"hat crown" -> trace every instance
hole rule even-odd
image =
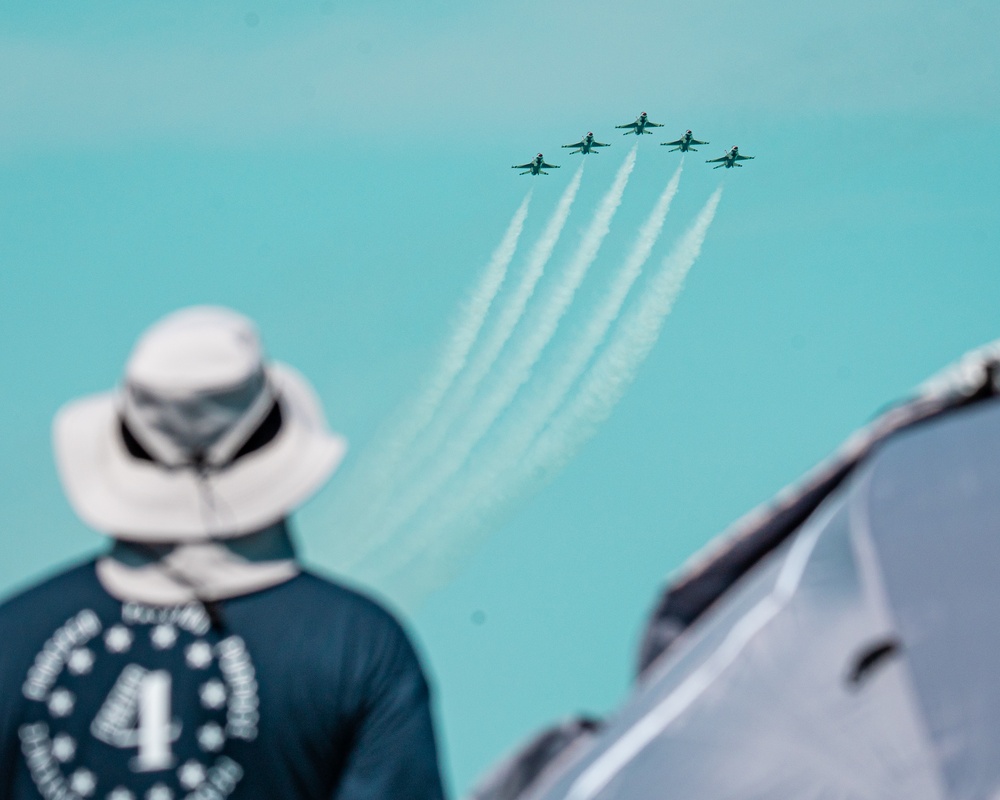
[[[135,346],[126,366],[125,379],[127,384],[171,396],[208,393],[242,384],[263,369],[263,354],[256,328],[250,320],[235,312],[220,307],[200,306],[179,311],[169,315],[148,329]]]
[[[151,327],[139,340],[128,362],[122,396],[122,415],[129,432],[158,463],[168,466],[188,465],[217,468],[224,466],[264,419],[275,399],[269,386],[257,333],[251,321],[225,308],[196,307],[171,314]]]

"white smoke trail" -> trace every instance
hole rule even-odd
[[[443,443],[428,471],[417,480],[400,500],[392,504],[391,513],[385,524],[387,529],[379,538],[390,539],[395,530],[413,519],[419,510],[434,497],[463,466],[474,449],[482,440],[531,375],[533,368],[555,333],[559,323],[570,305],[589,268],[595,259],[621,201],[636,160],[637,147],[633,147],[618,171],[610,188],[602,200],[562,276],[533,319],[537,321],[514,350],[496,381],[495,388],[473,407],[460,431]],[[396,541],[391,554],[380,554],[377,560],[380,571],[390,568],[393,562],[409,560],[410,556],[428,545],[423,537],[414,537],[404,545]]]
[[[554,212],[541,236],[532,249],[520,281],[499,312],[495,324],[472,359],[450,395],[446,398],[436,423],[429,429],[419,452],[412,457],[411,462],[416,465],[429,455],[435,454],[450,426],[471,400],[483,380],[490,371],[523,315],[563,230],[580,185],[583,168],[582,164],[561,197]]]
[[[405,482],[405,478],[423,465],[428,458],[435,456],[450,429],[471,401],[483,380],[490,371],[521,318],[561,235],[581,183],[583,168],[581,164],[557,203],[556,209],[528,256],[526,266],[520,280],[498,310],[495,321],[479,346],[469,357],[450,385],[451,390],[433,410],[428,421],[421,425],[406,446],[413,445],[409,453],[399,450],[395,461],[379,473],[379,485],[386,489],[375,496],[365,490],[354,493],[365,506],[366,514],[351,525],[356,534],[364,537],[364,544],[357,555],[346,558],[340,566],[344,569],[352,568],[357,560],[377,549],[389,533],[377,520],[395,505],[390,496]]]
[[[593,434],[620,399],[657,340],[663,324],[683,286],[684,279],[698,256],[721,197],[721,187],[710,198],[689,230],[666,259],[645,293],[620,324],[611,341],[584,377],[580,390],[522,456],[513,461],[514,469],[508,473],[482,477],[461,494],[466,502],[450,504],[448,516],[442,515],[426,521],[416,538],[423,541],[424,552],[409,548],[407,561],[388,564],[386,571],[372,576],[381,583],[391,576],[394,597],[399,603],[411,606],[453,573],[455,560],[483,528],[485,520],[537,484],[538,480],[559,470]],[[437,546],[438,541],[446,544],[444,554]]]
[[[491,306],[505,280],[508,268],[514,256],[527,214],[532,193],[530,189],[514,216],[500,244],[495,251],[478,284],[467,299],[450,340],[440,360],[438,368],[426,385],[422,394],[410,407],[390,443],[389,452],[382,455],[383,461],[388,455],[390,463],[412,443],[433,416],[441,401],[466,363],[470,352],[479,335]]]
[[[470,488],[454,498],[454,506],[469,506],[472,499],[497,484],[500,474],[519,462],[528,447],[563,403],[619,315],[626,299],[660,235],[672,201],[678,190],[682,167],[678,167],[639,232],[637,239],[627,257],[583,331],[573,341],[554,368],[554,374],[548,375],[540,392],[523,403],[519,414],[515,416],[489,458],[488,466],[469,470]]]
[[[395,415],[393,422],[364,452],[346,479],[338,484],[339,490],[332,501],[338,506],[337,518],[345,521],[356,515],[362,503],[366,506],[384,494],[386,481],[395,469],[405,451],[427,424],[468,359],[468,355],[478,338],[489,311],[504,282],[523,230],[532,194],[530,189],[513,216],[478,283],[467,298],[453,326],[450,338],[438,361],[437,367],[426,381],[420,395]]]
[[[639,303],[622,322],[614,337],[584,378],[578,393],[534,444],[524,460],[524,473],[529,476],[561,468],[609,415],[635,377],[638,368],[648,355],[659,336],[664,320],[670,312],[691,267],[700,254],[707,231],[714,218],[722,193],[721,187],[713,193],[693,224],[666,260]]]

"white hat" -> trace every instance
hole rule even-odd
[[[318,399],[304,377],[285,365],[265,362],[255,327],[249,319],[225,308],[202,306],[179,310],[156,323],[140,337],[127,363],[121,388],[71,402],[58,412],[54,421],[54,442],[57,464],[66,493],[77,514],[90,526],[127,540],[172,542],[236,536],[260,529],[282,518],[321,487],[340,462],[346,450],[346,440],[328,431]]]

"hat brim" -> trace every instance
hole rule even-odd
[[[156,542],[175,542],[239,536],[266,526],[284,517],[315,493],[336,469],[346,452],[346,440],[328,431],[318,399],[304,378],[287,365],[271,364],[266,369],[277,390],[283,423],[274,439],[225,468],[200,479],[192,469],[170,469],[130,455],[121,436],[117,391],[80,399],[63,407],[54,418],[53,435],[56,460],[63,486],[74,510],[87,525],[122,539]]]

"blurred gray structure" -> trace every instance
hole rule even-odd
[[[837,454],[769,504],[740,521],[681,572],[664,593],[644,636],[637,687],[626,704],[600,726],[564,724],[553,731],[574,732],[546,743],[544,764],[536,749],[543,736],[498,767],[471,795],[476,800],[648,800],[672,797],[711,800],[810,798],[1000,798],[1000,590],[1000,422],[995,345],[976,352],[850,439]]]

